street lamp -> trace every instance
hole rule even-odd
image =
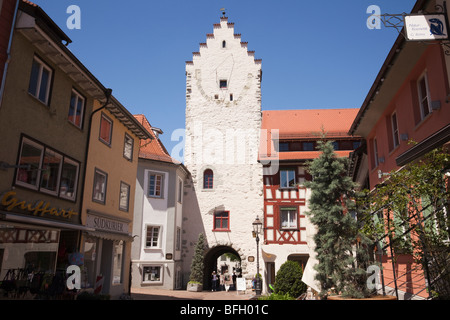
[[[257,216],[255,221],[252,223],[253,227],[253,236],[256,237],[257,253],[257,272],[255,280],[255,289],[256,295],[260,295],[262,291],[262,281],[261,277],[259,273],[259,235],[262,229],[262,222],[260,221],[258,216]]]

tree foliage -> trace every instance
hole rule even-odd
[[[364,297],[370,295],[367,291],[365,282],[367,278],[364,267],[367,260],[367,251],[368,245],[367,238],[358,234],[358,226],[356,220],[353,216],[356,205],[354,198],[355,183],[346,174],[347,158],[338,158],[335,153],[332,142],[323,140],[318,142],[318,149],[322,155],[309,163],[308,170],[314,179],[306,184],[311,190],[308,216],[317,229],[314,238],[318,263],[315,267],[317,279],[321,285],[320,297],[324,297],[330,294],[342,294],[346,296]],[[356,257],[352,254],[356,249]]]
[[[203,233],[200,233],[197,241],[194,248],[194,254],[193,259],[191,265],[190,282],[192,282],[203,283],[204,267],[204,261],[203,263],[204,257],[205,237]]]
[[[302,281],[303,271],[301,267],[297,262],[291,261],[287,261],[282,264],[276,275],[274,287],[275,287],[275,294],[277,295],[288,296],[296,298],[306,291],[307,287]]]
[[[448,217],[449,207],[449,189],[448,172],[450,168],[450,156],[447,150],[439,148],[430,152],[420,159],[406,165],[399,170],[383,174],[385,178],[383,182],[376,186],[375,190],[366,194],[364,200],[367,210],[371,214],[366,214],[365,233],[380,241],[382,247],[392,246],[395,255],[404,253],[413,254],[417,262],[421,264],[431,287],[438,295],[450,298],[450,253],[448,243],[450,226]]]

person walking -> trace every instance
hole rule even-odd
[[[215,271],[213,271],[212,276],[212,291],[217,291],[217,283],[218,279],[217,275]]]

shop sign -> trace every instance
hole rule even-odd
[[[122,222],[117,220],[109,219],[104,217],[88,214],[87,217],[86,226],[93,228],[97,230],[102,231],[122,233],[128,233],[129,226],[128,223]]]
[[[409,15],[405,16],[404,21],[406,35],[406,39],[410,41],[442,40],[448,39],[448,33],[446,19],[444,14],[430,14],[426,15]]]
[[[52,206],[49,202],[45,202],[44,200],[39,200],[34,203],[30,201],[22,200],[16,197],[16,192],[10,191],[3,194],[0,203],[3,209],[9,212],[16,212],[30,214],[41,217],[61,217],[70,220],[74,216],[78,215],[78,213],[71,210],[58,209],[58,208]]]

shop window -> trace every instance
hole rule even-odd
[[[298,228],[297,215],[297,209],[293,207],[283,207],[281,208],[280,209],[280,225],[281,229],[296,229]]]
[[[218,212],[214,212],[214,227],[213,231],[230,231],[230,216],[229,211],[222,211]]]
[[[280,169],[280,188],[294,188],[296,185],[296,172],[295,168],[286,168],[284,169]]]
[[[113,252],[113,278],[112,283],[115,284],[121,284],[123,280],[123,274],[124,252],[125,248],[124,246],[124,242],[122,241],[116,241],[115,243],[114,241]]]
[[[62,155],[59,154],[50,149],[46,149],[43,162],[40,187],[43,192],[57,195],[58,189],[60,176],[60,172],[62,163]]]
[[[53,72],[51,68],[46,65],[43,61],[36,57],[35,57],[33,61],[30,80],[28,92],[42,102],[47,105],[49,104],[49,99],[52,76]]]
[[[104,172],[98,169],[95,169],[94,177],[93,196],[93,201],[105,204],[106,200],[107,179],[108,175]]]
[[[22,141],[21,152],[19,162],[19,168],[17,172],[16,180],[16,184],[23,186],[29,187],[33,189],[38,189],[38,184],[41,172],[40,169],[41,169],[44,151],[44,146],[37,143],[28,139],[24,138]]]
[[[208,169],[204,171],[203,188],[206,189],[213,189],[214,181],[214,174],[212,170],[210,169]]]
[[[84,114],[85,106],[85,98],[75,90],[72,90],[72,92],[70,102],[68,120],[73,124],[79,128],[82,128]]]
[[[157,248],[159,247],[159,243],[160,227],[156,226],[147,226],[146,229],[146,241],[145,246],[148,248]]]
[[[75,200],[76,191],[79,171],[79,164],[65,157],[64,159],[61,176],[60,193],[60,197],[65,198],[71,200]]]
[[[23,137],[22,140],[17,173],[15,183],[21,186],[70,200],[75,200],[79,173],[79,163],[48,147],[36,141]]]
[[[129,208],[130,189],[130,185],[127,184],[121,181],[120,186],[119,206],[119,208],[120,210],[128,212]]]
[[[132,161],[133,157],[134,141],[132,137],[125,133],[124,144],[124,150],[123,155],[127,160]]]
[[[84,242],[84,266],[83,271],[84,275],[82,278],[82,288],[91,288],[94,286],[96,279],[96,258],[98,253],[97,250],[98,244],[97,246],[98,239],[94,238],[87,237]]]
[[[112,128],[113,124],[111,119],[110,119],[104,114],[102,114],[100,122],[100,132],[99,139],[110,147],[112,140]]]
[[[143,279],[142,279],[144,283],[161,282],[162,280],[162,270],[161,266],[144,266],[143,269]]]
[[[149,175],[148,192],[148,196],[151,197],[162,198],[163,194],[162,195],[163,179],[164,176],[162,174],[150,173]]]

